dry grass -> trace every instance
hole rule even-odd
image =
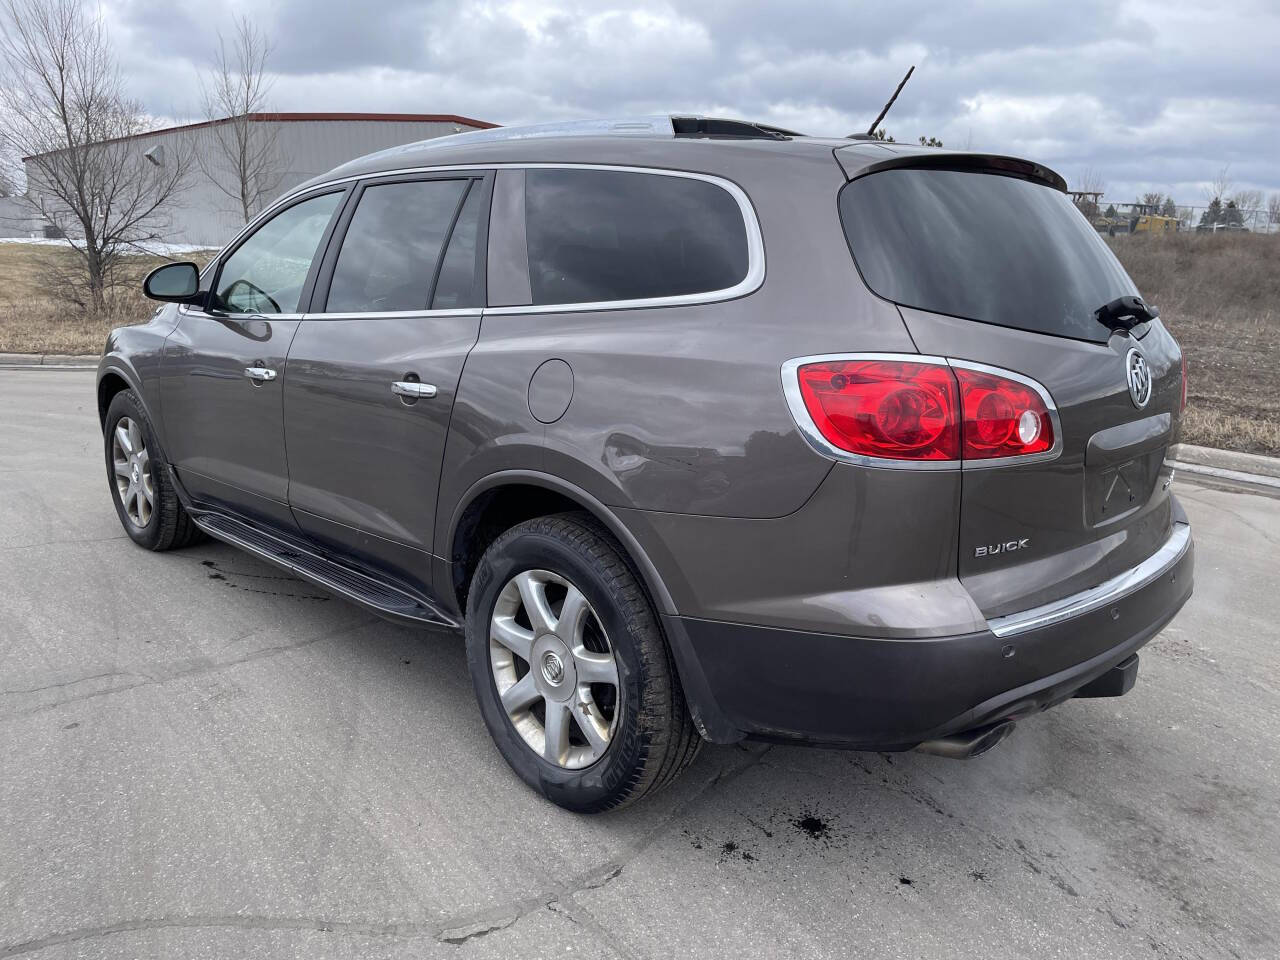
[[[1188,409],[1181,439],[1188,443],[1280,456],[1280,235],[1178,233],[1167,236],[1132,235],[1115,238],[1111,244],[1146,299],[1160,307],[1162,318],[1181,343],[1188,360]]]
[[[75,254],[63,247],[47,245],[0,243],[0,352],[55,354],[99,354],[109,331],[118,326],[146,321],[156,305],[141,295],[141,279],[150,270],[166,260],[155,256],[129,257],[123,266],[124,282],[109,298],[109,312],[105,317],[89,318],[67,303],[49,295],[46,285],[66,269]],[[188,256],[201,265],[212,255],[208,252]]]

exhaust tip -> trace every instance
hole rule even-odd
[[[979,756],[995,747],[1012,733],[1016,725],[1014,720],[1004,720],[988,726],[976,728],[949,736],[926,741],[918,745],[915,750],[923,753],[955,759],[968,759]]]

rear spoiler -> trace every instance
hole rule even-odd
[[[1014,177],[1042,184],[1063,192],[1067,191],[1067,183],[1062,176],[1042,164],[1008,156],[962,152],[948,152],[935,148],[864,142],[856,142],[835,148],[834,155],[849,180],[884,170],[902,168],[954,170],[989,173]]]

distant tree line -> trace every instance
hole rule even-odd
[[[942,148],[944,145],[941,139],[931,136],[919,136],[918,141],[921,146],[925,146],[938,148]],[[885,142],[897,142],[895,138],[884,129],[880,127],[873,135],[875,139]]]
[[[1200,213],[1196,225],[1205,229],[1242,228],[1254,224],[1265,215],[1265,223],[1280,225],[1280,191],[1265,197],[1262,191],[1254,189],[1235,189],[1228,168],[1224,167],[1210,182],[1206,193],[1207,205]],[[1146,214],[1175,218],[1187,224],[1193,219],[1192,207],[1180,207],[1171,194],[1153,191],[1141,194],[1130,206],[1130,210],[1139,210]],[[1075,201],[1083,214],[1092,221],[1099,217],[1099,208],[1089,194],[1102,194],[1104,185],[1097,171],[1086,168],[1077,180],[1078,193],[1084,194]],[[1100,215],[1108,220],[1125,219],[1114,203],[1110,203]]]

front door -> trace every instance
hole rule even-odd
[[[287,351],[301,321],[300,304],[320,263],[318,257],[346,192],[338,190],[305,198],[275,214],[224,255],[214,266],[206,308],[187,310],[166,343],[162,368],[161,401],[167,455],[189,493],[201,503],[293,528],[288,508],[282,401],[283,373]]]
[[[451,174],[429,178],[380,180],[362,184],[344,214],[317,280],[311,308],[299,326],[288,356],[284,393],[290,505],[299,527],[322,546],[341,553],[430,592],[430,557],[439,475],[454,397],[467,354],[477,339],[483,298],[483,252],[491,177]]]

